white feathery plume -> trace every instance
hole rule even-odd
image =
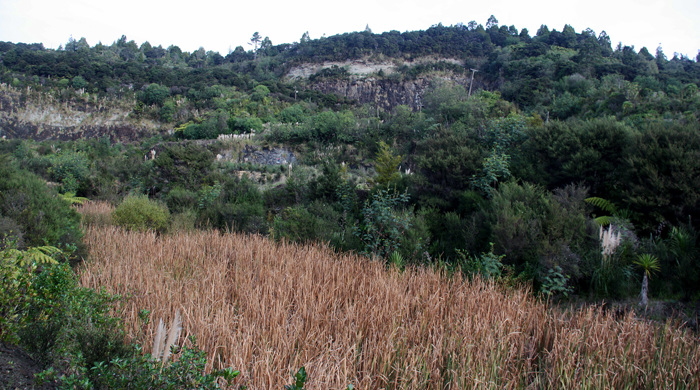
[[[179,338],[182,327],[182,322],[179,309],[175,312],[175,316],[171,325],[167,340],[164,346],[163,359],[163,364],[167,363],[168,359],[170,355],[171,346],[175,344]]]
[[[161,318],[155,335],[153,347],[151,353],[155,360],[160,360],[163,351],[162,350],[164,340],[166,332],[164,323],[162,318]]]

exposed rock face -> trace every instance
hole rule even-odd
[[[9,138],[18,138],[40,140],[72,140],[86,138],[108,137],[114,141],[129,141],[145,136],[154,134],[157,129],[157,124],[148,120],[135,121],[129,118],[130,111],[118,106],[95,101],[81,101],[61,102],[49,95],[43,95],[33,91],[29,92],[17,90],[3,85],[0,88],[0,135]]]
[[[0,134],[9,138],[16,138],[31,139],[39,141],[44,140],[59,140],[64,141],[91,138],[109,137],[113,141],[129,141],[153,134],[152,130],[122,123],[116,124],[103,124],[75,126],[70,126],[50,125],[20,120],[15,118],[4,118],[0,117]]]
[[[423,97],[426,90],[437,80],[446,80],[469,87],[469,80],[467,76],[453,74],[449,72],[428,74],[414,79],[402,77],[398,72],[399,66],[411,67],[416,65],[442,62],[461,66],[463,61],[447,58],[429,58],[425,57],[409,61],[395,60],[391,62],[374,62],[367,60],[357,60],[342,62],[329,62],[318,64],[304,64],[291,69],[287,76],[291,79],[308,79],[307,87],[327,94],[334,94],[362,104],[368,103],[389,111],[398,105],[406,105],[418,111],[423,105]],[[314,79],[313,75],[320,75],[324,69],[344,69],[347,76],[336,78],[318,78]],[[383,73],[382,77],[376,76]]]
[[[260,150],[252,146],[247,145],[241,153],[240,162],[250,163],[264,165],[286,165],[296,163],[296,158],[292,151],[280,148],[270,148],[264,147]]]
[[[385,110],[390,110],[399,105],[406,105],[417,111],[423,106],[423,97],[425,92],[437,78],[419,78],[412,80],[398,80],[369,78],[322,80],[310,84],[309,88],[328,94],[335,94],[356,101],[361,104],[369,103],[377,106]],[[467,86],[469,81],[464,77],[455,77],[448,80]]]

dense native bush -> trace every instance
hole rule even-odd
[[[108,361],[127,352],[127,347],[124,342],[124,335],[119,320],[108,315],[115,300],[107,294],[79,287],[76,277],[69,265],[65,263],[59,264],[57,260],[61,260],[63,253],[54,246],[29,247],[25,252],[10,248],[0,251],[0,287],[2,291],[0,302],[0,310],[2,314],[0,337],[3,342],[17,343],[23,347],[45,368],[50,366],[70,376],[86,379],[90,377],[90,369],[97,362]]]
[[[48,169],[48,173],[54,181],[61,183],[62,192],[67,193],[77,193],[79,189],[85,189],[86,180],[90,174],[90,163],[85,153],[72,151],[62,151],[59,153],[48,156],[51,165]]]
[[[495,193],[489,207],[488,215],[492,231],[492,241],[497,252],[506,255],[504,263],[515,266],[517,272],[525,272],[539,281],[551,270],[558,266],[563,273],[576,279],[586,276],[582,266],[585,258],[595,250],[597,243],[594,237],[597,233],[596,228],[588,223],[583,200],[586,196],[586,189],[574,186],[570,186],[557,190],[554,194],[547,192],[541,188],[527,183],[520,184],[513,182],[502,184]]]
[[[34,174],[19,169],[9,156],[3,154],[0,159],[0,216],[12,221],[7,223],[11,231],[19,226],[19,231],[14,233],[22,238],[25,245],[30,246],[51,245],[66,249],[79,247],[82,234],[80,230],[80,217],[70,206],[70,204],[59,197],[55,190],[48,188],[44,182]]]
[[[329,242],[337,246],[340,232],[340,213],[334,210],[332,206],[319,202],[315,202],[306,207],[302,206],[288,207],[275,216],[270,227],[272,235],[276,238],[285,239],[296,242],[310,242],[314,241]]]
[[[178,144],[166,146],[163,150],[158,152],[154,161],[150,164],[146,166],[147,172],[144,173],[144,186],[153,192],[166,191],[179,185],[188,190],[197,190],[201,184],[209,174],[214,160],[214,154],[205,148],[191,143],[184,145]]]

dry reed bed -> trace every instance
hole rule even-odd
[[[114,206],[107,202],[90,200],[82,204],[77,205],[76,210],[81,214],[83,225],[96,225],[103,226],[112,224],[112,219],[111,215],[115,208]]]
[[[669,325],[663,328],[628,317],[618,322],[592,308],[566,314],[547,309],[524,291],[506,289],[477,280],[470,283],[457,276],[449,277],[438,271],[419,268],[400,273],[358,256],[335,254],[323,247],[273,243],[263,237],[211,231],[157,236],[153,233],[128,232],[114,227],[87,227],[86,240],[92,257],[81,272],[82,284],[130,296],[119,314],[126,319],[129,332],[149,347],[159,318],[171,319],[178,308],[183,312],[184,337],[191,333],[209,356],[209,367],[229,366],[242,371],[240,382],[253,389],[280,388],[291,382],[290,371],[305,366],[309,375],[308,389],[341,389],[351,382],[357,389],[476,388],[698,388],[700,384],[700,344],[697,338]],[[138,310],[152,309],[150,324],[139,337]]]

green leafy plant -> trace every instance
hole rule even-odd
[[[291,385],[286,385],[284,389],[287,390],[302,390],[308,378],[307,379],[307,374],[305,369],[306,368],[302,366],[297,372],[297,373],[293,375],[294,379],[294,383]]]
[[[29,172],[19,169],[14,161],[7,155],[0,155],[0,215],[12,221],[14,225],[19,227],[25,245],[37,247],[47,245],[65,249],[70,245],[81,245],[80,216],[69,204],[56,195],[56,191],[48,187],[44,180]]]
[[[649,254],[640,254],[633,263],[643,270],[643,278],[641,290],[640,295],[640,306],[648,307],[648,282],[652,275],[660,271],[660,265],[659,260],[656,256]]]
[[[461,263],[463,272],[470,274],[478,274],[487,279],[496,278],[500,277],[504,266],[502,262],[506,255],[496,255],[494,252],[494,243],[490,243],[490,249],[488,253],[483,253],[479,256],[469,256],[465,251],[457,249],[457,253]]]
[[[355,230],[355,234],[363,241],[366,254],[379,257],[385,259],[392,253],[399,250],[403,234],[410,228],[411,224],[409,218],[405,215],[399,212],[398,207],[408,202],[409,198],[407,193],[398,194],[389,192],[388,190],[380,190],[367,200],[362,211],[362,225]]]
[[[610,224],[612,219],[612,216],[618,213],[618,209],[615,204],[605,199],[598,197],[590,197],[585,199],[585,203],[586,202],[595,206],[606,212],[610,215],[599,216],[594,219],[597,224],[601,226],[606,226]]]
[[[557,265],[555,267],[548,270],[547,275],[543,278],[540,290],[543,294],[549,297],[555,296],[560,293],[562,296],[567,297],[573,292],[573,288],[567,285],[570,278],[569,276],[564,274],[562,268]]]
[[[17,343],[19,339],[17,333],[22,326],[27,322],[27,318],[23,314],[21,307],[25,307],[27,300],[31,299],[32,283],[34,275],[40,265],[58,264],[54,257],[61,254],[60,249],[50,246],[31,247],[24,250],[20,250],[10,247],[0,251],[0,341],[5,342]]]
[[[123,388],[146,389],[219,389],[218,380],[222,379],[226,382],[227,388],[231,386],[236,377],[240,375],[239,371],[228,368],[216,370],[206,374],[206,353],[198,348],[194,337],[190,337],[190,345],[183,346],[178,352],[178,359],[168,364],[163,364],[142,351],[140,347],[136,347],[131,355],[126,357],[115,358],[108,362],[100,362],[91,367],[94,388],[112,389]]]
[[[141,230],[153,230],[161,232],[168,228],[170,214],[166,206],[158,202],[151,200],[146,196],[128,196],[123,201],[114,211],[112,215],[113,222],[117,225],[128,229]]]
[[[382,141],[379,141],[379,150],[377,153],[375,160],[375,169],[378,175],[373,179],[373,183],[377,185],[387,185],[399,179],[400,175],[398,168],[402,160],[402,156],[398,155],[394,155],[389,145]]]
[[[61,198],[67,202],[72,205],[79,205],[84,203],[89,200],[87,199],[89,198],[76,196],[77,195],[73,192],[68,192],[60,194],[59,194]]]
[[[399,270],[403,270],[405,266],[405,260],[403,256],[397,251],[393,251],[390,255],[388,259],[388,263],[393,267],[394,267]]]
[[[198,206],[200,210],[205,208],[209,206],[218,198],[222,191],[222,187],[220,183],[216,182],[213,186],[203,186],[198,192]]]

